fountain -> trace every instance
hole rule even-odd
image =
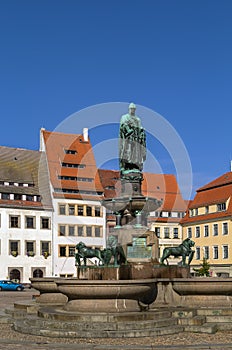
[[[120,145],[119,149],[121,184],[121,192],[118,197],[103,200],[101,204],[116,215],[116,225],[107,242],[107,247],[103,250],[87,248],[81,241],[76,245],[76,254],[77,278],[31,278],[32,286],[40,292],[40,297],[34,302],[36,315],[24,314],[24,319],[14,320],[14,329],[20,332],[53,337],[95,338],[100,337],[140,337],[173,334],[183,331],[189,331],[214,333],[218,327],[205,324],[206,316],[198,312],[196,308],[199,304],[199,296],[206,311],[211,305],[209,296],[213,297],[216,303],[218,296],[223,296],[222,301],[225,305],[231,306],[232,284],[231,279],[217,279],[216,284],[209,279],[190,278],[189,267],[193,254],[191,248],[194,244],[187,239],[178,247],[174,247],[165,251],[161,259],[162,264],[158,264],[158,240],[154,232],[148,231],[146,219],[149,212],[156,210],[163,203],[155,198],[144,197],[141,192],[141,184],[143,180],[142,168],[146,155],[146,135],[139,118],[135,114],[135,105],[130,103],[129,114],[122,116],[120,127]],[[169,255],[182,256],[182,266],[170,266],[164,265],[164,261]],[[98,259],[99,266],[88,266],[87,260],[94,257]],[[186,259],[188,255],[188,262],[186,267]]]

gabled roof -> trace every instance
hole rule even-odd
[[[145,197],[149,197],[156,198],[163,201],[163,206],[157,210],[170,211],[177,211],[184,212],[187,206],[185,201],[183,199],[177,183],[175,175],[165,174],[155,174],[144,172],[143,175],[144,179],[142,182],[142,193]],[[120,175],[119,171],[115,171],[102,169],[99,169],[100,176],[104,189],[105,198],[113,198],[120,195]]]
[[[46,166],[46,161],[43,152],[23,149],[6,147],[0,146],[0,181],[3,182],[0,186],[0,192],[3,193],[39,196],[41,196],[41,202],[18,200],[0,199],[0,206],[15,207],[19,208],[24,207],[48,209],[52,209],[48,180],[48,174]],[[4,185],[4,181],[10,184],[8,186]]]
[[[224,203],[231,198],[232,194],[232,172],[226,173],[197,190],[194,199],[190,203],[188,208],[189,210],[216,204]],[[189,212],[187,212],[185,217],[182,219],[181,223],[187,223],[210,220],[221,219],[225,217],[232,216],[232,202],[230,199],[229,201],[227,210],[218,212],[200,215],[194,216],[189,217]]]
[[[88,199],[93,197],[98,200],[97,195],[101,195],[103,193],[103,189],[98,172],[90,140],[85,141],[83,135],[75,134],[68,134],[41,130],[44,139],[51,183],[55,192],[59,192],[59,190],[65,189],[67,193],[62,193],[56,194],[57,197],[74,198],[78,199],[80,198],[84,198]],[[68,150],[74,152],[71,154],[67,153]]]

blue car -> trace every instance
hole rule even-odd
[[[24,287],[22,284],[13,282],[14,281],[8,280],[0,280],[0,291],[21,291],[25,288]]]

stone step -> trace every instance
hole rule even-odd
[[[83,331],[97,330],[102,331],[102,330],[115,331],[127,329],[128,330],[132,329],[135,330],[141,330],[157,328],[172,326],[178,324],[178,320],[176,318],[158,319],[142,321],[122,322],[75,322],[77,321],[69,322],[65,322],[54,320],[49,320],[36,317],[27,317],[23,323],[29,327],[33,327],[51,329],[60,329],[74,331],[78,330]]]
[[[201,308],[196,310],[198,315],[213,316],[232,316],[232,308]]]
[[[172,315],[173,317],[182,318],[191,318],[196,316],[197,314],[197,310],[195,309],[180,309],[172,311]]]
[[[205,322],[206,324],[206,317],[204,316],[195,316],[191,318],[188,317],[184,318],[178,318],[178,324],[184,326],[190,325],[194,325],[199,326],[204,324]]]
[[[217,323],[217,327],[219,331],[231,331],[232,329],[232,323],[224,322],[219,322],[221,323]],[[207,323],[209,325],[212,323],[209,323],[211,322]]]
[[[9,318],[9,314],[8,316],[4,311],[0,311],[0,322],[1,324],[12,323],[12,320],[10,316]]]
[[[197,325],[189,325],[184,327],[184,331],[188,332],[201,333],[213,334],[217,332],[218,331],[218,327],[217,324],[213,323],[209,324],[205,323],[205,324],[199,326]]]
[[[62,329],[49,329],[32,326],[28,327],[28,324],[23,321],[16,320],[13,326],[15,330],[23,333],[36,335],[40,335],[50,337],[76,338],[116,338],[129,337],[127,338],[134,337],[151,337],[163,335],[174,334],[184,331],[184,327],[176,325],[173,326],[147,329],[128,329],[125,327],[121,330],[91,330],[93,329],[83,331],[78,329],[74,331],[70,330]]]
[[[213,315],[211,316],[206,316],[206,322],[209,323],[207,322],[214,323],[231,323],[232,325],[232,314],[231,316],[225,315]]]
[[[61,309],[57,309],[46,307],[38,309],[38,316],[41,318],[54,320],[65,321],[70,322],[68,321],[85,322],[118,322],[139,321],[137,322],[148,320],[160,319],[165,318],[171,318],[171,312],[165,310],[159,311],[136,312],[108,313],[78,313],[66,312]]]
[[[5,309],[4,310],[5,314],[9,315],[8,316],[8,317],[15,318],[25,318],[27,314],[28,313],[24,310],[18,309],[20,310],[13,308],[15,307],[9,307]]]

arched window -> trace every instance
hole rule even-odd
[[[15,281],[20,282],[20,271],[17,269],[12,269],[10,272],[10,280],[11,280]]]
[[[37,269],[33,271],[33,278],[42,278],[43,276],[43,271],[41,269]]]

